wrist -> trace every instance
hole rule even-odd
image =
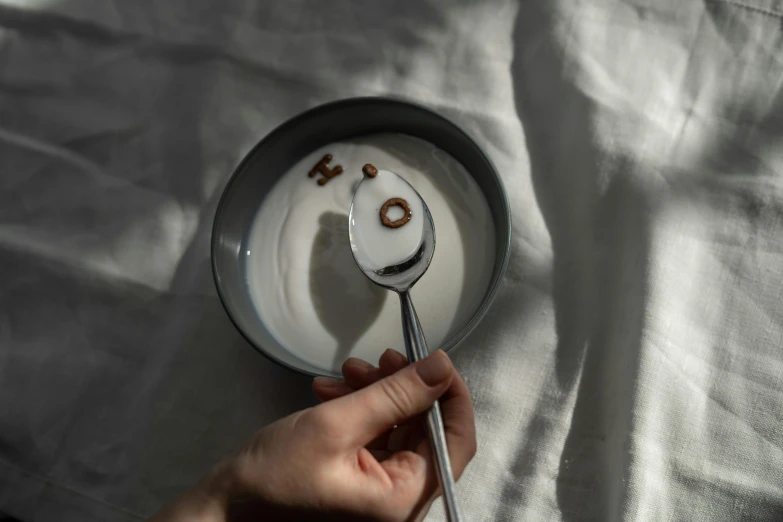
[[[221,463],[193,487],[184,493],[174,502],[165,509],[152,518],[150,522],[227,522],[228,503],[230,498],[232,481],[230,471],[225,463]]]
[[[208,494],[199,484],[184,493],[176,500],[154,516],[149,522],[226,522],[227,518],[225,509],[219,500]]]
[[[224,460],[214,467],[197,485],[194,489],[201,498],[205,510],[214,513],[218,512],[224,514],[223,518],[214,520],[225,521],[225,514],[228,510],[229,505],[235,495],[237,480],[232,466],[230,460]],[[212,517],[208,522],[212,522]]]
[[[215,496],[207,489],[200,485],[192,489],[186,496],[185,503],[188,507],[184,517],[174,519],[172,522],[186,521],[199,522],[227,522],[227,514],[226,505],[221,498]]]

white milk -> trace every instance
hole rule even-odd
[[[494,227],[488,204],[476,183],[459,163],[445,152],[424,141],[406,135],[374,135],[323,147],[304,158],[279,180],[264,200],[249,233],[244,249],[247,253],[245,270],[249,292],[261,320],[281,344],[301,359],[326,370],[338,371],[343,361],[351,355],[375,363],[387,347],[404,353],[399,304],[396,295],[375,285],[365,277],[353,260],[348,235],[348,215],[354,191],[363,177],[361,168],[369,162],[380,170],[390,170],[403,176],[426,201],[435,223],[437,243],[430,267],[411,293],[430,348],[433,352],[464,326],[479,306],[488,288],[495,257]],[[334,155],[330,167],[341,165],[345,171],[322,186],[307,174],[326,153]],[[389,209],[389,217],[396,220],[400,215]],[[395,231],[401,231],[412,225],[412,221]]]
[[[421,245],[424,227],[424,212],[420,197],[413,188],[396,174],[387,170],[379,169],[375,177],[367,177],[361,182],[354,195],[352,221],[350,229],[353,242],[354,254],[357,260],[363,266],[374,271],[399,264],[413,257]],[[411,216],[408,222],[397,228],[389,228],[383,224],[380,215],[383,204],[393,198],[403,198],[411,211]],[[390,206],[386,214],[391,222],[404,217],[405,211],[398,206]]]

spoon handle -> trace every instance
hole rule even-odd
[[[455,484],[449,458],[444,425],[439,404],[436,400],[427,415],[427,424],[429,437],[434,456],[434,462],[443,494],[446,517],[449,522],[459,522],[463,521],[456,499]],[[412,363],[429,356],[429,352],[421,326],[408,291],[403,291],[398,294],[400,295],[403,333],[408,359]]]

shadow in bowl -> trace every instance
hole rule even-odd
[[[342,213],[325,212],[319,216],[319,228],[311,250],[309,281],[310,294],[319,320],[324,327],[336,341],[338,346],[333,361],[334,368],[338,368],[350,354],[356,343],[375,321],[379,315],[389,292],[376,286],[364,276],[356,265],[352,256],[347,230],[348,226],[348,216]]]

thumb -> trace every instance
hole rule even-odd
[[[456,372],[448,356],[441,349],[433,354],[363,389],[320,406],[332,410],[327,414],[333,418],[341,419],[341,425],[352,445],[363,446],[394,426],[403,422],[427,410],[449,387]]]

